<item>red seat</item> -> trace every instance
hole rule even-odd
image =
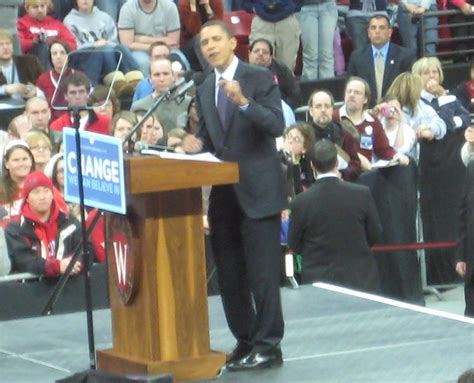
[[[251,28],[252,19],[256,15],[248,13],[244,11],[235,11],[231,12],[224,13],[223,20],[231,29],[235,38],[237,39],[237,47],[235,53],[241,60],[248,61],[249,39]]]

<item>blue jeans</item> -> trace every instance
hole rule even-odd
[[[139,70],[138,64],[127,47],[121,44],[118,44],[112,48],[107,46],[105,47],[98,48],[99,51],[101,51],[104,57],[103,69],[103,73],[106,74],[116,70],[119,58],[119,54],[115,51],[119,51],[122,55],[122,59],[118,69],[124,73],[134,70]]]
[[[418,30],[419,18],[412,18],[403,6],[400,5],[398,9],[397,20],[402,41],[404,47],[412,50],[416,55],[418,52]],[[425,40],[436,40],[438,36],[437,29],[426,29],[424,36]],[[438,25],[438,17],[425,17],[424,22],[425,28],[434,27]],[[430,54],[436,54],[436,43],[430,43],[425,45],[424,52]],[[430,12],[437,11],[437,7],[434,3],[429,10]]]
[[[334,57],[333,44],[338,15],[337,8],[334,0],[330,0],[316,5],[303,6],[298,17],[301,30],[301,36],[303,48],[303,69],[302,78],[305,80],[315,80],[321,78],[328,78],[334,76]]]
[[[346,17],[346,27],[348,36],[351,37],[353,50],[355,50],[363,47],[367,44],[369,44],[368,35],[368,25],[369,17],[363,16],[355,16],[351,17]]]

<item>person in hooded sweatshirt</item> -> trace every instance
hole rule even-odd
[[[81,240],[80,224],[76,219],[60,210],[54,199],[52,181],[42,172],[36,171],[29,174],[26,178],[23,190],[23,202],[18,219],[10,222],[7,227],[5,233],[8,252],[12,265],[12,272],[27,272],[48,277],[57,277],[63,274],[72,260],[73,251]],[[80,273],[83,263],[77,259],[72,269],[72,275]]]

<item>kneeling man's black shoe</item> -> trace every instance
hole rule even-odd
[[[242,371],[247,370],[268,368],[280,366],[284,363],[283,362],[282,355],[280,347],[276,347],[268,350],[262,351],[254,350],[248,355],[240,359],[233,362],[227,364],[227,369],[230,371]]]

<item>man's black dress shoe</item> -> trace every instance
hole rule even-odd
[[[226,367],[230,371],[240,371],[256,369],[260,369],[281,366],[283,363],[281,349],[278,347],[263,351],[254,350],[254,351],[240,359],[233,362],[228,363]]]
[[[227,363],[231,363],[241,359],[249,355],[252,350],[252,346],[246,343],[239,342],[235,347],[229,355],[228,353]]]

